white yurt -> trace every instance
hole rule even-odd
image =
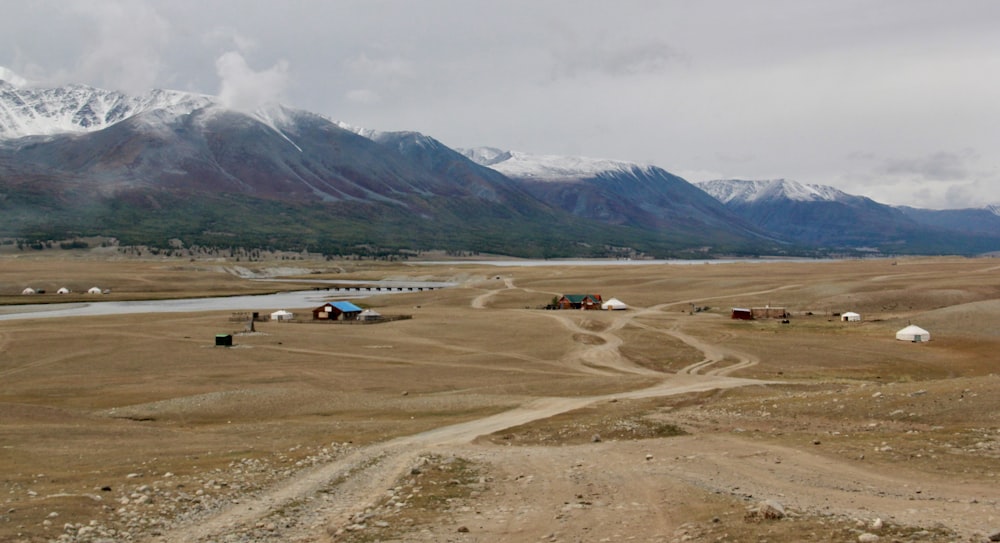
[[[102,292],[100,288],[95,286],[87,290],[87,294],[102,294]]]
[[[847,322],[854,322],[861,321],[861,315],[855,312],[846,312],[841,315],[841,320]]]
[[[930,333],[927,331],[915,325],[910,325],[896,332],[896,339],[898,340],[916,342],[924,342],[930,340]]]
[[[68,294],[72,291],[66,287],[62,287],[57,290],[57,294]]]
[[[35,289],[31,288],[32,287],[28,287],[24,289],[23,289],[21,294],[24,295],[35,295],[36,293]]]
[[[285,310],[279,310],[270,314],[270,319],[276,321],[286,321],[291,320],[295,317],[293,313]]]
[[[369,321],[378,320],[382,318],[381,314],[374,310],[369,308],[364,310],[358,315],[357,319],[363,321]]]
[[[601,308],[605,310],[624,310],[628,309],[628,305],[621,301],[616,298],[610,298],[610,299],[602,303]]]

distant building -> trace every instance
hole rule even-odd
[[[910,325],[896,332],[896,340],[915,342],[925,342],[930,340],[930,333],[926,330],[915,325]]]
[[[841,315],[841,320],[845,322],[858,322],[862,320],[861,315],[855,312],[846,312]]]
[[[788,317],[785,307],[776,307],[766,306],[764,307],[755,307],[751,309],[752,315],[754,319],[763,318],[783,319]]]
[[[737,308],[732,308],[731,318],[738,320],[753,320],[754,316],[752,310],[748,308]]]
[[[614,297],[606,301],[601,304],[601,308],[605,310],[624,310],[628,309],[628,305],[618,299]]]
[[[568,294],[560,297],[556,304],[559,309],[583,309],[588,310],[601,309],[602,299],[600,294]]]
[[[270,319],[274,321],[286,321],[291,320],[295,317],[293,313],[285,310],[278,310],[270,314]]]
[[[330,302],[312,310],[314,320],[354,320],[364,310],[350,302],[342,301]]]

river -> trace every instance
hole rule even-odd
[[[308,280],[304,282],[344,285],[350,284],[365,285],[364,287],[283,292],[272,294],[157,300],[73,302],[69,303],[33,304],[0,306],[0,321],[26,319],[92,316],[149,313],[199,312],[228,310],[233,311],[271,311],[290,308],[317,307],[333,299],[357,299],[371,296],[406,292],[410,289],[436,289],[454,285],[450,283],[437,282]],[[270,281],[277,282],[282,280],[264,279]],[[294,281],[302,284],[303,279]]]

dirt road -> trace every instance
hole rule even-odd
[[[617,351],[623,340],[615,333],[628,323],[649,327],[636,318],[649,315],[666,316],[667,326],[654,329],[677,338],[702,352],[704,359],[648,388],[614,395],[540,398],[507,412],[364,447],[329,463],[308,470],[258,496],[248,498],[191,525],[165,531],[151,540],[159,542],[232,541],[331,541],[353,522],[351,516],[374,503],[427,452],[470,457],[491,469],[492,491],[478,496],[475,505],[451,512],[448,522],[407,535],[406,541],[552,541],[677,540],[694,502],[713,504],[713,496],[737,497],[748,500],[772,498],[801,513],[854,517],[862,524],[880,519],[910,525],[939,524],[970,538],[1000,523],[1000,490],[987,484],[949,480],[924,473],[869,468],[863,464],[731,436],[697,435],[654,440],[557,447],[501,447],[470,444],[477,437],[612,399],[644,398],[761,384],[765,382],[725,376],[758,360],[753,355],[702,341],[684,331],[682,321],[661,312],[665,305],[619,313],[605,329],[581,328],[577,316],[564,312],[550,312],[572,333],[593,335],[601,338],[573,353],[573,367],[583,372],[628,372],[646,375],[653,373],[628,361]],[[273,512],[288,509],[293,503],[297,511],[295,521],[255,531]],[[472,299],[472,308],[486,308],[496,289]],[[719,522],[725,523],[743,514],[720,505]],[[503,288],[516,288],[508,278]],[[226,534],[244,534],[240,540]]]
[[[154,541],[206,541],[249,525],[293,501],[316,497],[322,491],[325,496],[324,502],[310,513],[316,520],[346,518],[349,513],[360,510],[383,494],[393,481],[405,473],[421,453],[432,450],[466,445],[479,436],[548,417],[602,401],[671,395],[756,384],[760,381],[716,376],[680,375],[672,377],[653,387],[620,394],[574,398],[541,398],[517,409],[465,423],[440,428],[363,448],[346,457],[303,473],[256,498],[244,501],[194,525],[157,537]],[[296,536],[308,538],[319,535],[304,533]],[[347,479],[347,483],[338,486],[339,481]]]

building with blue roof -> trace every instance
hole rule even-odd
[[[356,319],[363,309],[350,302],[344,301],[338,301],[334,302],[329,302],[313,310],[313,320],[349,320]]]

